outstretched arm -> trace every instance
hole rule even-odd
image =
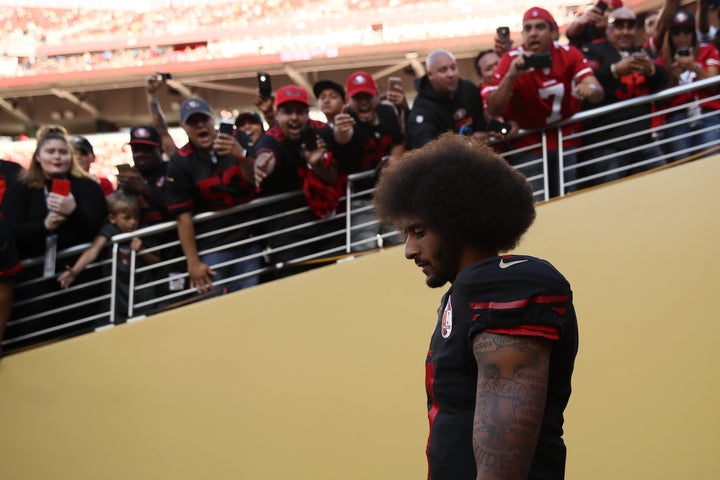
[[[167,124],[166,119],[157,97],[157,91],[165,82],[160,73],[154,72],[146,78],[146,96],[149,112],[152,118],[153,124],[161,135],[163,151],[168,157],[175,153],[177,147],[169,132],[169,128]]]
[[[191,288],[196,288],[199,293],[203,293],[212,287],[212,282],[211,277],[216,273],[208,265],[202,262],[199,256],[195,236],[195,231],[191,212],[183,212],[178,215],[177,220],[177,230],[180,243],[186,259]]]
[[[529,336],[511,336],[484,332],[474,337],[472,345],[478,368],[477,388],[473,432],[473,446],[477,467],[477,478],[510,480],[517,479],[527,479],[532,463],[544,414],[548,384],[551,344],[550,340]]]
[[[66,271],[57,278],[62,288],[68,288],[82,271],[91,263],[96,260],[105,244],[107,243],[107,238],[102,235],[97,235],[90,247],[84,251],[72,267],[68,265],[66,267]]]

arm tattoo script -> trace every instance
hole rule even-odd
[[[549,357],[551,348],[549,341],[533,337],[500,335],[484,333],[477,336],[473,342],[473,350],[478,366],[478,378],[473,435],[473,442],[478,470],[478,478],[486,478],[481,472],[489,478],[501,478],[505,479],[526,478],[530,468],[544,412],[547,390]]]
[[[153,117],[154,122],[157,128],[161,131],[168,131],[168,126],[166,120],[157,99],[153,99],[149,105],[151,113]]]

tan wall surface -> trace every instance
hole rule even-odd
[[[10,356],[0,361],[0,479],[287,479],[419,479],[425,474],[424,447],[427,431],[423,383],[423,360],[442,290],[426,288],[419,270],[402,258],[401,247],[205,302],[127,325]],[[713,301],[719,286],[720,258],[715,252],[720,230],[720,203],[717,199],[720,160],[718,156],[540,206],[537,221],[518,251],[549,259],[571,280],[582,333],[572,399],[567,413],[568,479],[717,479],[720,471],[720,415],[716,412],[720,401],[720,324]]]

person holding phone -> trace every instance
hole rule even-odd
[[[167,84],[168,76],[158,72],[154,72],[146,77],[145,87],[146,99],[149,112],[151,116],[153,125],[157,129],[161,136],[162,142],[162,150],[168,159],[176,150],[177,148],[174,140],[170,134],[166,118],[159,101],[157,93],[162,86]]]
[[[516,122],[521,129],[540,129],[569,117],[580,110],[580,100],[595,104],[602,100],[604,92],[581,51],[571,46],[562,46],[554,40],[557,24],[551,13],[541,7],[532,7],[523,14],[523,44],[505,53],[500,60],[491,84],[483,88],[482,94],[487,106],[486,113],[491,117],[503,117],[506,122]],[[523,170],[527,177],[538,177],[533,182],[534,189],[538,192],[543,188],[543,174],[549,175],[549,192],[545,192],[548,197],[558,196],[560,178],[557,135],[547,135],[547,150],[549,171],[544,173],[541,162]],[[514,165],[521,165],[538,159],[542,154],[540,133],[518,137],[512,145],[517,148],[528,146],[533,148],[514,155],[508,159]],[[539,55],[550,58],[550,67],[528,68],[525,63]],[[579,124],[568,124],[563,127],[563,135],[579,132]],[[566,167],[576,164],[575,155],[565,153],[563,160]],[[563,148],[579,146],[579,139],[572,139],[564,143]],[[575,170],[564,171],[565,181],[575,180]]]
[[[252,170],[252,159],[234,155],[233,150],[242,150],[233,135],[216,131],[214,114],[209,104],[203,98],[191,97],[182,102],[180,108],[181,125],[188,137],[188,143],[179,149],[172,155],[167,171],[166,205],[170,214],[176,218],[178,237],[187,262],[187,269],[191,287],[204,294],[220,281],[221,287],[217,293],[251,287],[259,282],[257,275],[248,276],[230,283],[221,281],[231,277],[244,275],[259,269],[261,265],[259,257],[260,247],[257,242],[247,242],[235,247],[220,248],[250,239],[255,233],[251,227],[233,230],[219,235],[203,236],[199,234],[213,232],[235,223],[247,222],[253,218],[252,212],[242,212],[195,223],[194,215],[204,212],[223,210],[252,200],[256,195],[253,178],[245,173]],[[246,257],[252,257],[218,269],[214,265]],[[218,249],[207,254],[208,249]]]
[[[396,112],[392,106],[380,103],[377,83],[370,73],[358,70],[348,76],[345,86],[349,101],[349,110],[338,116],[342,121],[342,116],[351,118],[353,127],[351,140],[341,151],[338,164],[341,170],[348,174],[370,171],[375,171],[379,174],[383,167],[404,152],[404,136]],[[377,176],[355,181],[353,191],[356,195],[351,201],[351,231],[352,251],[363,251],[378,247],[378,234],[383,239],[379,246],[388,246],[401,242],[398,235],[388,235],[395,230],[389,225],[383,225],[377,222],[372,206],[371,196],[368,192],[374,188]]]
[[[17,251],[21,259],[45,257],[40,265],[23,269],[17,280],[43,278],[29,289],[16,289],[15,302],[58,290],[55,275],[64,271],[66,264],[74,261],[73,257],[58,259],[58,252],[93,240],[107,215],[105,196],[100,186],[77,162],[71,140],[63,128],[42,129],[27,170],[21,173],[17,182],[9,186],[2,203],[2,217],[14,234]],[[48,329],[96,312],[96,306],[76,307],[56,314],[44,315],[45,312],[91,298],[99,293],[92,288],[87,288],[73,295],[52,297],[42,302],[13,308],[13,318],[40,313],[40,318],[17,325],[9,324],[5,333],[14,337]],[[54,338],[66,334],[66,330],[61,329],[56,332],[40,336],[34,340]],[[91,279],[94,273],[86,272],[85,279]]]
[[[307,91],[298,85],[285,85],[276,91],[274,113],[276,120],[256,146],[255,183],[263,197],[301,190],[304,195],[290,198],[266,208],[266,215],[280,214],[296,208],[300,211],[291,215],[280,215],[275,219],[264,224],[264,232],[269,233],[288,228],[288,233],[270,236],[268,241],[271,263],[283,265],[296,259],[316,256],[321,252],[341,249],[341,240],[336,237],[300,245],[289,249],[284,247],[289,244],[300,243],[337,230],[338,226],[334,221],[316,222],[320,218],[329,218],[334,215],[340,198],[345,192],[346,175],[339,173],[335,153],[337,147],[333,130],[325,123],[309,118],[310,101]],[[318,262],[297,265],[290,269],[280,269],[273,273],[275,279],[323,265]],[[308,224],[303,228],[296,227],[303,224]],[[315,146],[311,140],[314,134]]]
[[[595,3],[584,7],[583,11],[573,19],[565,32],[570,44],[577,48],[581,48],[595,41],[604,39],[608,16],[615,9],[623,7],[622,0],[597,0]]]
[[[167,211],[165,193],[167,186],[167,162],[163,161],[162,154],[162,140],[159,131],[151,125],[140,125],[131,128],[129,144],[132,152],[134,166],[126,165],[118,165],[118,189],[128,194],[137,195],[140,208],[139,226],[142,227],[170,220],[172,218]]]
[[[716,76],[720,73],[720,54],[717,47],[711,43],[702,43],[698,41],[695,19],[689,11],[681,9],[674,11],[668,22],[662,54],[657,60],[658,65],[665,65],[670,73],[670,86],[686,85],[696,81]],[[668,153],[676,153],[674,159],[680,159],[708,149],[720,141],[720,117],[717,113],[720,108],[720,100],[707,100],[717,94],[717,88],[710,88],[683,93],[669,99],[670,107],[679,106],[687,107],[667,114],[665,123],[679,122],[680,124],[667,128],[665,136],[672,139],[668,146]],[[694,130],[699,132],[690,135]],[[686,138],[678,138],[687,134]]]
[[[638,23],[635,13],[627,8],[617,8],[610,13],[606,30],[606,40],[594,43],[583,48],[584,53],[606,93],[603,101],[598,104],[583,103],[583,109],[589,109],[643,96],[660,91],[668,84],[668,73],[664,68],[655,65],[647,52],[634,47]],[[599,160],[584,167],[587,175],[602,175],[581,185],[589,186],[617,179],[639,171],[635,168],[621,169],[636,162],[662,157],[662,152],[651,136],[651,123],[652,103],[643,103],[612,111],[602,116],[583,121],[583,129],[587,131],[598,129],[598,131],[585,136],[585,144],[593,147],[584,152],[583,161]],[[653,168],[666,163],[660,160],[641,168]],[[604,127],[613,124],[621,124],[610,129]]]

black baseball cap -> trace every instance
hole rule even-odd
[[[320,98],[319,97],[323,90],[329,89],[337,91],[345,101],[346,97],[346,92],[343,86],[336,82],[329,80],[322,80],[317,82],[313,86],[313,91],[316,98]]]
[[[155,147],[161,147],[162,143],[160,134],[156,128],[152,126],[136,126],[131,129],[130,134],[130,145],[147,145]]]
[[[76,135],[72,137],[72,144],[73,148],[85,154],[90,154],[94,155],[94,151],[92,145],[87,138],[83,136]]]
[[[213,114],[212,110],[206,101],[197,97],[192,97],[187,99],[186,99],[181,103],[180,110],[180,119],[181,123],[187,123],[188,118],[194,114],[202,114],[213,118]]]
[[[235,122],[235,126],[238,127],[243,123],[249,121],[256,124],[263,125],[263,121],[258,113],[251,110],[245,110],[240,112],[236,118]]]

